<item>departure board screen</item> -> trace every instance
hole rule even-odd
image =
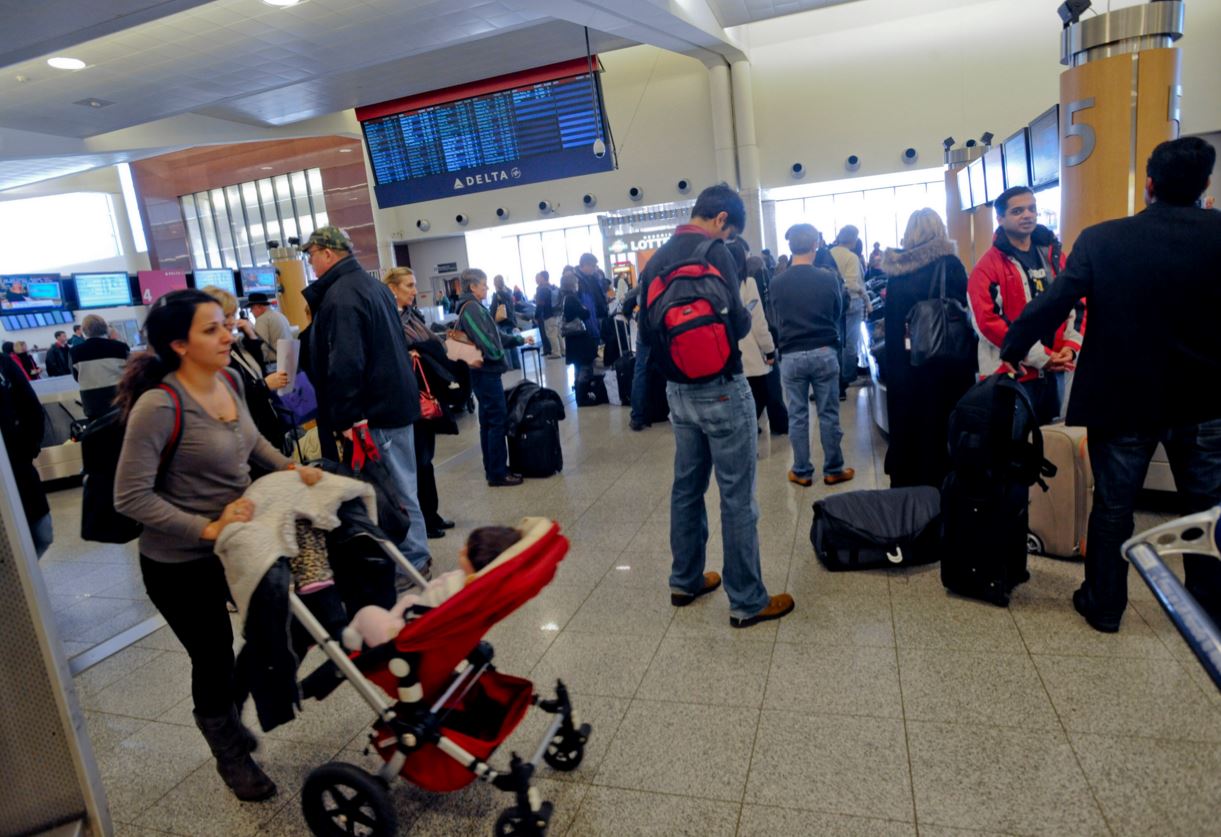
[[[538,82],[365,120],[362,124],[376,183],[375,189],[380,207],[392,206],[614,169],[615,161],[609,149],[599,158],[592,149],[596,140],[606,140],[601,91],[596,75],[585,74]]]

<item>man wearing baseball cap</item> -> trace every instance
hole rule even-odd
[[[263,342],[262,350],[264,362],[268,365],[268,371],[275,371],[278,339],[292,339],[291,325],[285,316],[270,305],[270,299],[264,292],[254,292],[249,295],[248,302],[252,314],[255,318],[254,331]]]
[[[420,419],[419,396],[409,358],[409,350],[391,291],[364,270],[352,253],[352,242],[339,227],[325,226],[315,230],[301,247],[318,279],[303,291],[313,319],[302,339],[307,343],[310,377],[316,388],[321,422],[326,429],[351,439],[354,427],[366,424],[385,464],[393,476],[410,518],[409,531],[399,549],[427,577],[431,564],[426,535],[427,528],[418,501],[414,423]]]

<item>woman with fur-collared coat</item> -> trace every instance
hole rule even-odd
[[[945,295],[966,305],[967,273],[957,254],[956,243],[948,239],[944,223],[935,211],[926,207],[911,214],[900,249],[887,249],[881,266],[888,278],[885,315],[885,377],[890,441],[884,465],[892,487],[928,485],[940,487],[950,468],[947,434],[949,414],[974,381],[975,366],[974,359],[957,365],[931,365],[912,367],[906,341],[906,319],[913,306],[937,292],[933,285],[940,263],[945,265]]]

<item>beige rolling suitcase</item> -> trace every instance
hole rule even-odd
[[[1089,515],[1092,508],[1094,483],[1088,455],[1086,429],[1055,424],[1042,427],[1045,458],[1056,466],[1057,474],[1046,481],[1049,487],[1046,492],[1036,483],[1030,490],[1028,549],[1030,553],[1062,558],[1080,559],[1084,554]]]

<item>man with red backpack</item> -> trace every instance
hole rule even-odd
[[[786,615],[795,607],[791,595],[769,596],[761,576],[757,527],[758,509],[755,494],[757,436],[753,397],[744,375],[737,343],[750,332],[751,317],[740,301],[736,269],[724,241],[745,226],[745,207],[740,195],[724,183],[705,189],[697,199],[690,219],[651,257],[640,278],[640,335],[649,348],[648,361],[664,370],[676,444],[675,469],[671,498],[671,603],[679,608],[720,587],[722,580],[718,573],[704,571],[708,528],[704,498],[714,466],[720,491],[725,586],[731,607],[731,626],[741,628]]]
[[[978,373],[983,378],[1002,369],[1000,351],[1010,327],[1031,301],[1047,291],[1064,267],[1065,261],[1060,242],[1048,228],[1037,223],[1036,195],[1027,187],[1012,187],[1001,194],[994,203],[998,225],[993,244],[971,271],[968,283],[968,302],[978,335]],[[1055,330],[1040,336],[1021,363],[1019,378],[1031,399],[1040,425],[1046,425],[1059,416],[1063,373],[1072,368],[1081,346],[1085,314],[1084,304],[1079,302]]]

